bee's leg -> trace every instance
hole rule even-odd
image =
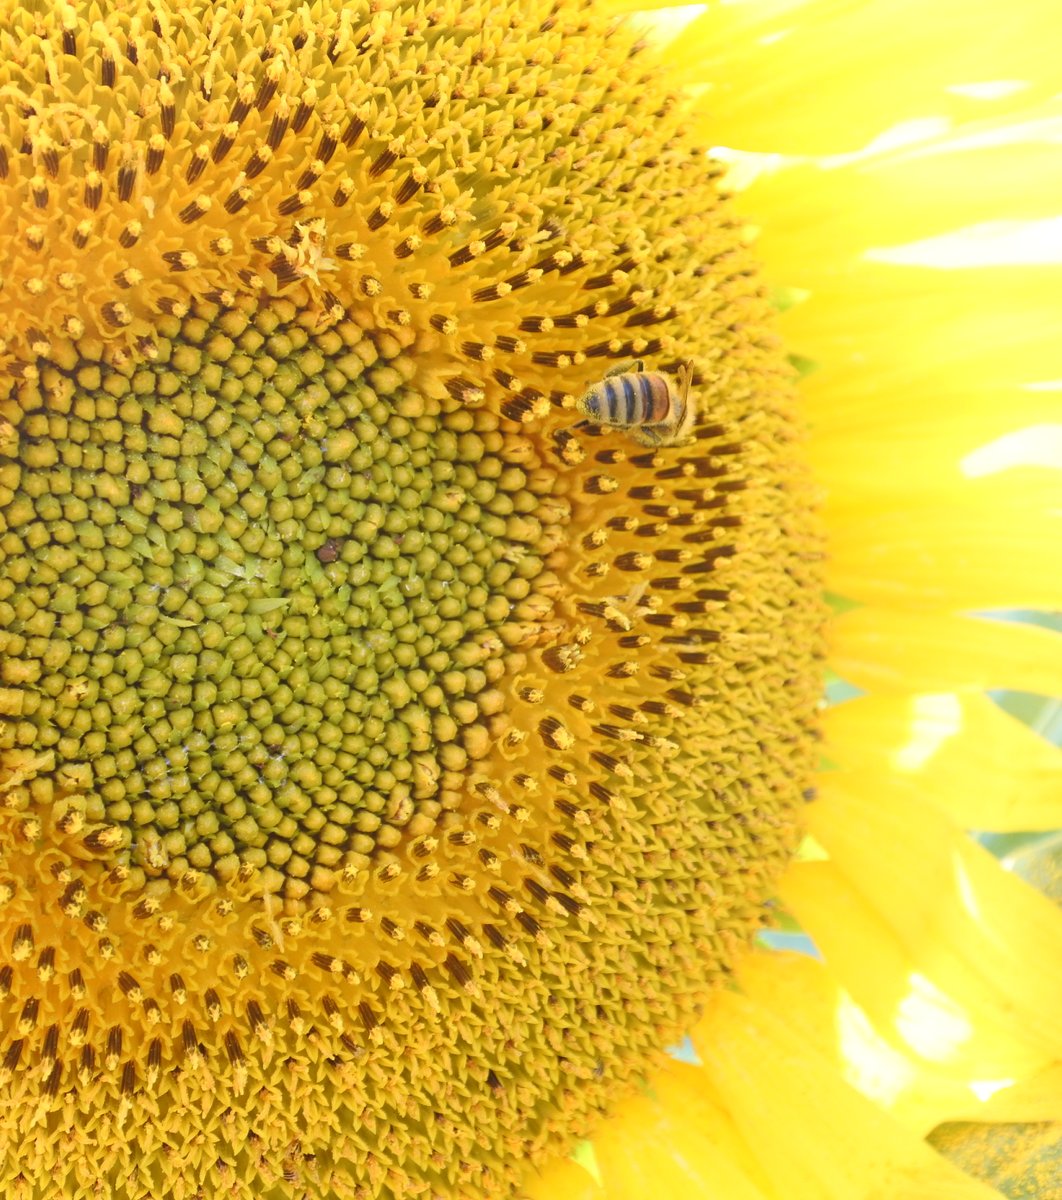
[[[688,403],[684,406],[683,416],[675,426],[666,422],[650,423],[630,427],[627,432],[632,439],[641,445],[655,449],[660,448],[689,445],[696,441],[691,432],[697,414],[694,404]]]
[[[616,365],[604,372],[604,379],[634,371],[640,372],[644,370],[644,364],[643,360],[630,360]]]
[[[629,427],[627,431],[632,440],[643,446],[655,449],[670,443],[670,439],[667,435],[667,427],[662,424],[656,423]]]

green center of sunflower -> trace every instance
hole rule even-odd
[[[11,1101],[0,1156],[4,1189],[158,1195],[504,1196],[528,1164],[565,1149],[688,1023],[762,923],[773,883],[797,841],[818,693],[818,547],[794,427],[790,382],[741,230],[715,191],[712,167],[682,133],[682,109],[622,30],[575,8],[218,4],[0,6],[0,196],[15,216],[0,225],[3,391],[0,417],[0,931],[0,1066]],[[605,385],[608,371],[639,361],[643,378]],[[593,386],[608,399],[584,415],[577,402]],[[677,420],[688,380],[693,427]]]
[[[540,499],[553,473],[528,481],[527,456],[489,414],[427,400],[404,387],[413,365],[395,335],[369,336],[351,321],[308,330],[291,303],[277,301],[250,314],[241,310],[164,322],[166,337],[154,361],[118,370],[82,360],[67,374],[45,369],[46,404],[26,412],[5,443],[4,573],[0,583],[5,711],[32,724],[34,746],[53,752],[58,763],[89,765],[92,788],[61,798],[51,811],[59,827],[93,849],[123,852],[145,875],[178,878],[190,867],[230,880],[244,863],[261,869],[261,886],[294,899],[329,887],[333,870],[366,865],[373,851],[431,831],[443,809],[460,807],[461,771],[490,744],[486,721],[508,702],[493,685],[503,674],[514,612],[542,571]]]

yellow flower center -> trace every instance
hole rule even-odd
[[[789,380],[750,257],[660,75],[639,65],[629,33],[568,7],[426,5],[366,12],[339,5],[27,6],[0,4],[0,195],[4,198],[0,437],[0,1062],[8,1096],[3,1183],[155,1196],[173,1193],[504,1196],[527,1164],[565,1147],[691,1018],[762,922],[772,885],[798,837],[818,685],[818,551],[792,419]],[[677,437],[686,369],[695,424]],[[610,403],[578,407],[592,385]]]

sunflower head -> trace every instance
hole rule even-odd
[[[0,406],[0,873],[5,951],[0,973],[0,1055],[10,1097],[3,1185],[124,1195],[504,1195],[526,1160],[566,1145],[690,1018],[761,923],[773,881],[795,844],[817,691],[817,547],[791,414],[790,384],[753,266],[703,155],[683,134],[683,110],[627,30],[571,6],[94,5],[0,5],[0,179],[4,393]],[[608,423],[580,424],[575,402],[612,367],[636,358],[665,379],[689,368],[699,419],[688,444],[648,446]]]

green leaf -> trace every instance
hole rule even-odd
[[[604,1186],[593,1145],[588,1139],[577,1144],[570,1157],[574,1161],[588,1172],[599,1186]]]
[[[1062,1122],[992,1124],[956,1122],[938,1126],[928,1138],[931,1145],[966,1173],[995,1188],[1009,1200],[1049,1200],[1062,1195]]]
[[[1007,853],[1003,861],[1003,865],[1057,903],[1062,904],[1062,832],[1054,832],[1035,837]]]

